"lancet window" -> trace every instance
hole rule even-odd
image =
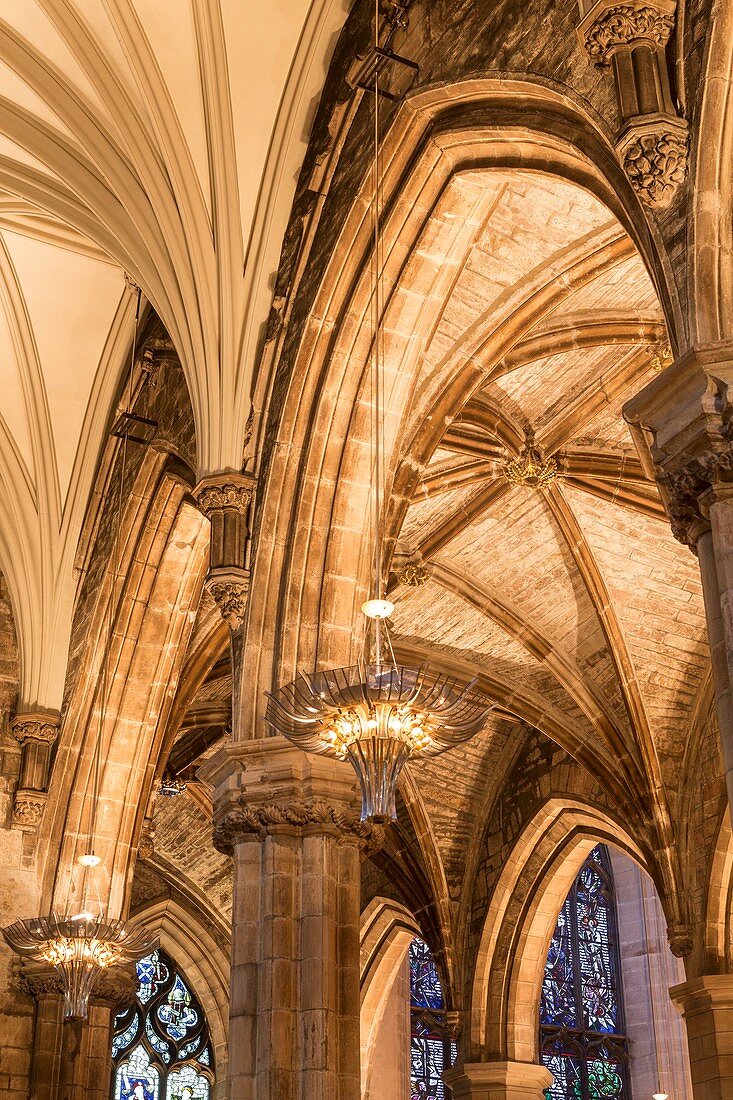
[[[445,1003],[439,974],[429,948],[421,938],[414,938],[409,949],[411,1020],[411,1100],[444,1100],[446,1093],[442,1078],[442,1073],[455,1062],[456,1049],[447,1034],[445,1024]]]

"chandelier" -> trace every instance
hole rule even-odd
[[[122,439],[115,532],[110,559],[112,586],[108,607],[107,640],[99,685],[100,697],[98,728],[92,760],[92,792],[89,810],[86,849],[76,860],[82,869],[81,888],[81,912],[67,917],[53,912],[48,916],[16,921],[0,930],[7,943],[19,956],[48,964],[59,973],[64,991],[64,1017],[87,1020],[89,1000],[98,976],[111,966],[133,962],[150,953],[157,945],[157,938],[148,934],[146,928],[134,929],[122,921],[105,918],[97,883],[92,879],[102,859],[94,850],[100,795],[103,756],[102,745],[106,703],[109,693],[110,660],[116,585],[120,570],[120,526],[128,441],[145,442],[140,436],[134,434],[140,421],[156,426],[154,421],[136,416],[132,410],[132,383],[140,315],[141,293],[138,287],[128,401],[128,412],[123,413],[113,428],[113,434]]]
[[[531,429],[526,432],[525,442],[516,458],[507,458],[502,468],[505,478],[512,484],[540,488],[545,488],[558,476],[557,462],[552,457],[545,459],[535,442],[534,433]]]
[[[395,606],[383,597],[382,564],[381,498],[383,470],[383,379],[380,316],[384,297],[381,285],[381,176],[379,156],[379,64],[374,68],[373,99],[374,106],[373,217],[372,355],[370,368],[372,477],[370,521],[372,543],[373,597],[361,606],[366,618],[362,655],[355,665],[308,674],[301,673],[294,681],[268,695],[266,719],[276,730],[304,750],[350,762],[358,777],[362,799],[361,820],[383,821],[396,819],[396,784],[402,769],[409,759],[436,755],[472,737],[484,724],[492,705],[473,689],[473,682],[467,685],[425,664],[401,665],[395,659],[387,621]],[[418,585],[427,580],[427,570],[421,566],[404,578],[407,585]],[[375,57],[379,57],[379,3],[375,11]]]
[[[158,794],[167,798],[176,797],[186,792],[187,788],[187,784],[185,780],[179,777],[173,776],[168,774],[164,774],[160,781],[158,788]]]
[[[87,1018],[89,998],[98,974],[112,966],[135,961],[150,953],[156,946],[156,937],[150,937],[145,929],[131,929],[121,921],[105,921],[85,912],[72,917],[63,918],[54,913],[47,917],[15,922],[2,930],[6,942],[20,956],[48,963],[60,973],[65,995],[65,1017]]]

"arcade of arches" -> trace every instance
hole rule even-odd
[[[0,924],[81,905],[80,855],[92,840],[100,902],[108,915],[152,930],[160,946],[137,967],[111,969],[95,988],[87,1022],[65,1021],[58,974],[0,947],[0,1096],[9,1100],[368,1100],[542,1100],[651,1100],[733,1100],[733,402],[733,0],[270,0],[7,0],[0,20]],[[396,656],[472,680],[494,705],[483,729],[461,747],[404,769],[392,825],[359,825],[354,776],[348,765],[303,753],[265,725],[265,693],[307,671],[353,664],[362,642],[360,607],[369,585],[370,369],[372,338],[374,68],[379,69],[384,381],[383,560]],[[532,446],[542,478],[513,478]],[[161,794],[162,779],[185,782],[183,793]]]

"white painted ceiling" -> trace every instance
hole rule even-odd
[[[240,465],[258,335],[269,309],[273,278],[317,99],[335,40],[347,12],[347,0],[35,0],[10,0],[0,18],[0,562],[11,589],[22,654],[22,708],[60,706],[75,588],[72,560],[131,333],[133,301],[125,286],[124,271],[138,283],[166,325],[181,356],[193,402],[201,473]]]

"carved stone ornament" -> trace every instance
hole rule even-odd
[[[91,999],[93,1003],[105,1003],[119,1012],[134,1004],[137,988],[136,974],[132,968],[113,967],[100,973],[96,979]],[[37,1000],[50,996],[64,998],[64,988],[60,972],[45,965],[24,960],[20,964],[16,976],[16,984],[21,991]]]
[[[52,745],[58,737],[60,718],[48,715],[26,714],[19,714],[13,721],[11,727],[12,735],[21,745],[31,740]]]
[[[601,67],[608,66],[612,55],[615,50],[641,42],[647,42],[661,49],[665,48],[674,26],[675,15],[660,11],[651,6],[637,7],[627,4],[604,9],[595,21],[585,30],[584,45],[592,62]]]
[[[195,492],[196,498],[201,511],[208,517],[214,512],[229,509],[235,510],[241,514],[246,514],[252,501],[254,489],[254,480],[249,478],[245,480],[243,474],[243,480],[230,480],[220,479],[202,482]]]
[[[672,364],[674,358],[669,340],[667,339],[662,339],[649,344],[648,349],[651,363],[655,373],[660,373],[665,369]]]
[[[720,481],[730,483],[733,479],[733,445],[729,444],[725,449],[700,455],[685,466],[671,473],[662,471],[659,476],[668,493],[668,511],[673,535],[676,539],[694,550],[696,542],[696,528],[700,529],[707,523],[700,509],[700,498]]]
[[[345,838],[355,838],[362,850],[368,853],[378,850],[384,842],[385,832],[384,826],[370,822],[362,821],[357,813],[341,809],[324,801],[313,800],[306,802],[294,802],[287,806],[268,804],[253,807],[242,801],[237,807],[230,810],[216,823],[214,833],[214,847],[223,854],[232,855],[235,845],[242,840],[255,836],[263,839],[271,830],[279,827],[304,828],[311,826],[319,826],[336,829]]]
[[[401,584],[411,587],[419,587],[426,583],[430,575],[429,568],[416,561],[409,561],[397,571],[397,577]]]
[[[155,843],[153,831],[149,829],[144,829],[141,833],[138,844],[137,855],[139,859],[151,859],[155,853]]]
[[[643,124],[629,129],[617,146],[618,154],[625,172],[632,186],[643,203],[653,209],[664,209],[670,206],[685,179],[687,166],[688,138],[685,123],[679,119],[679,124],[661,121]]]
[[[47,799],[46,792],[19,790],[16,794],[13,807],[13,820],[16,825],[31,829],[37,828],[41,822]]]
[[[247,604],[247,597],[249,589],[249,574],[244,570],[228,570],[209,574],[204,585],[217,604],[222,616],[233,631],[240,628],[244,620]]]
[[[688,924],[674,924],[668,926],[667,932],[670,949],[673,955],[679,958],[683,958],[691,954],[693,947],[693,940],[691,930]]]

